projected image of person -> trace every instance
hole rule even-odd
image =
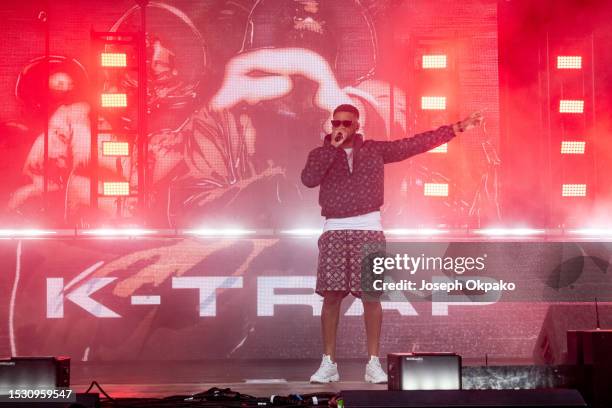
[[[261,0],[256,3],[250,13],[242,48],[239,53],[227,62],[221,86],[211,98],[209,106],[214,111],[228,111],[249,118],[253,131],[251,161],[256,172],[267,172],[270,176],[259,180],[251,189],[257,200],[246,200],[253,210],[253,202],[261,204],[267,226],[282,227],[312,225],[318,222],[313,216],[312,197],[297,180],[301,169],[293,159],[308,151],[314,137],[323,137],[328,120],[334,108],[341,103],[355,103],[369,113],[363,121],[367,126],[385,129],[384,118],[385,103],[377,99],[389,89],[389,85],[371,78],[375,69],[377,51],[375,34],[370,17],[360,3],[352,0],[334,2]],[[240,195],[248,197],[248,189],[233,189]],[[210,193],[202,192],[199,197],[205,197]],[[237,207],[240,201],[234,200],[233,205]],[[344,18],[347,12],[351,15],[350,19]],[[350,32],[353,36],[344,35]]]
[[[7,204],[9,210],[22,216],[33,217],[40,215],[45,205],[42,198],[47,198],[49,213],[46,221],[55,224],[61,223],[66,217],[65,199],[69,182],[75,175],[85,173],[90,147],[90,107],[86,100],[88,77],[83,67],[78,61],[62,56],[52,55],[49,59],[49,70],[47,74],[43,56],[33,59],[21,72],[17,80],[15,93],[21,103],[39,117],[39,122],[44,116],[46,86],[48,90],[48,157],[46,163],[44,156],[44,134],[42,129],[33,142],[22,166],[22,183],[13,191]],[[48,177],[45,197],[44,174]],[[26,122],[34,123],[34,119]]]
[[[235,220],[248,227],[289,227],[312,224],[309,192],[296,181],[300,169],[292,158],[306,153],[313,137],[324,137],[326,122],[335,106],[342,103],[352,103],[362,108],[362,125],[377,130],[377,134],[404,124],[386,124],[389,84],[373,79],[377,53],[376,36],[371,17],[357,0],[340,0],[336,2],[259,0],[253,4],[208,10],[211,15],[233,15],[235,20],[247,19],[244,32],[233,29],[231,42],[239,47],[233,53],[211,43],[210,32],[203,34],[204,24],[195,24],[185,11],[160,2],[149,3],[147,46],[150,64],[148,75],[148,130],[150,185],[148,198],[151,209],[147,215],[149,225],[183,227],[206,223],[220,227]],[[58,162],[64,174],[57,178],[50,170],[49,191],[58,192],[62,197],[49,203],[65,224],[84,226],[112,218],[132,220],[137,208],[134,198],[100,198],[95,214],[90,208],[89,142],[91,138],[89,104],[83,100],[67,117],[64,108],[52,113],[50,141],[52,165],[55,154],[66,158]],[[34,181],[14,192],[8,208],[20,212],[33,198],[42,197],[42,136],[32,149],[23,171]],[[135,157],[123,157],[119,174],[114,161],[98,154],[98,180],[127,181],[137,189]],[[108,134],[133,132],[136,121],[131,118],[115,117],[104,111]],[[138,25],[138,6],[133,6],[110,27],[110,31],[129,31]],[[128,73],[120,83],[126,92],[135,94],[138,84],[133,74]],[[56,139],[56,123],[71,123],[67,128],[72,134]],[[403,120],[403,108],[395,106],[396,119]],[[296,219],[295,207],[304,209]],[[396,94],[396,106],[403,99]],[[343,18],[348,9],[352,18]],[[57,147],[66,152],[56,154]]]
[[[343,103],[353,103],[363,108],[365,126],[384,130],[401,124],[386,125],[389,85],[372,78],[376,61],[376,38],[371,19],[358,1],[340,0],[336,2],[263,0],[255,3],[249,13],[240,49],[230,56],[225,49],[205,59],[197,86],[187,89],[192,98],[182,98],[193,109],[183,121],[154,127],[150,120],[149,151],[154,213],[163,211],[170,226],[207,225],[221,227],[237,221],[247,227],[286,227],[318,221],[308,218],[312,212],[308,205],[313,202],[297,180],[300,170],[293,158],[306,153],[313,137],[324,136],[324,125],[336,105]],[[182,73],[192,68],[189,57],[203,54],[195,47],[199,40],[206,56],[216,48],[183,12],[170,6],[157,3],[149,8],[149,27],[160,39],[153,44],[163,52],[153,51],[152,62],[158,61],[150,76],[155,80],[157,71],[165,69],[172,79],[194,76]],[[177,16],[194,40],[187,50],[167,33],[164,25],[155,25],[153,17],[160,13]],[[155,117],[177,117],[175,110],[162,103],[151,106]],[[166,92],[157,92],[162,83],[154,80],[149,85],[154,100],[170,100]],[[124,30],[135,13],[131,10],[112,28]],[[395,107],[396,118],[403,119],[403,108]],[[338,18],[351,10],[352,19]],[[169,53],[172,57],[160,64],[160,58]],[[216,63],[219,57],[228,59],[224,65]],[[305,209],[296,217],[295,207]],[[395,102],[398,106],[402,98],[398,95]]]
[[[392,141],[365,140],[363,135],[356,132],[360,129],[358,108],[349,104],[343,104],[335,108],[331,122],[333,131],[324,138],[323,145],[309,152],[306,164],[301,174],[301,181],[308,187],[319,187],[319,203],[321,207],[321,215],[325,217],[323,232],[318,241],[319,251],[316,292],[324,298],[321,319],[324,352],[320,366],[309,380],[315,383],[324,383],[338,381],[339,377],[335,355],[336,338],[340,308],[343,298],[350,293],[362,299],[369,358],[365,371],[365,381],[375,383],[387,383],[387,377],[378,360],[380,335],[382,322],[382,309],[379,297],[381,293],[374,290],[367,271],[362,273],[362,259],[369,254],[385,250],[385,236],[382,229],[380,209],[384,198],[384,164],[397,162],[427,151],[451,140],[459,133],[479,125],[483,119],[482,114],[478,112],[459,122],[414,136]]]

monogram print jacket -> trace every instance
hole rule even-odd
[[[305,167],[302,171],[301,178],[304,185],[311,188],[320,186],[319,203],[322,208],[321,215],[327,218],[342,218],[364,214],[381,209],[384,198],[384,164],[400,161],[438,146],[451,140],[455,135],[452,126],[443,126],[435,130],[393,141],[383,141],[363,140],[363,136],[359,134],[354,135],[353,152],[353,172],[349,171],[348,159],[345,150],[331,145],[331,134],[325,137],[323,145],[312,150],[309,154]]]

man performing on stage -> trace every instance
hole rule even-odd
[[[340,380],[335,357],[336,338],[341,302],[349,292],[362,300],[369,358],[365,371],[365,381],[373,383],[387,383],[387,375],[383,370],[378,359],[380,334],[382,321],[382,307],[376,293],[362,297],[362,293],[373,289],[362,283],[362,262],[364,245],[370,250],[384,249],[385,237],[382,230],[380,208],[383,203],[384,179],[384,164],[400,161],[433,148],[449,141],[459,133],[480,124],[483,119],[481,113],[474,113],[465,120],[411,137],[393,141],[364,141],[361,134],[356,133],[359,128],[359,111],[354,106],[346,104],[337,107],[333,112],[332,133],[327,135],[322,146],[316,148],[309,153],[306,165],[301,174],[302,182],[308,187],[320,186],[319,201],[322,208],[321,214],[326,218],[322,234],[318,241],[319,251],[316,292],[324,297],[321,318],[324,352],[320,368],[309,378],[312,383],[326,383]]]

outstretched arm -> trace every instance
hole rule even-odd
[[[418,134],[414,136],[392,141],[378,141],[374,142],[376,146],[383,158],[384,163],[391,163],[403,160],[415,155],[425,152],[450,140],[456,135],[452,126],[443,126],[435,130]]]
[[[476,112],[467,118],[452,125],[442,126],[438,129],[421,133],[414,136],[392,141],[378,141],[374,142],[382,155],[384,163],[390,163],[400,161],[410,157],[430,150],[440,145],[449,141],[459,133],[470,129],[482,123],[483,119],[481,112]]]

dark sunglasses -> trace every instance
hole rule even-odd
[[[334,128],[339,127],[342,123],[342,126],[347,127],[347,128],[351,126],[353,122],[352,120],[331,120],[331,123]]]

